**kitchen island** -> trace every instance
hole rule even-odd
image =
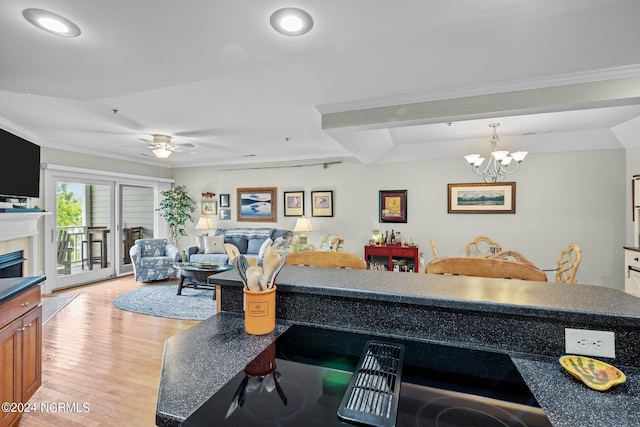
[[[157,425],[176,426],[203,403],[267,346],[292,323],[305,323],[392,336],[403,336],[466,347],[492,349],[509,354],[552,423],[555,427],[592,425],[607,426],[640,425],[640,387],[637,382],[638,369],[637,350],[640,319],[639,299],[619,291],[600,287],[473,278],[447,277],[421,274],[321,269],[285,266],[278,280],[278,325],[273,333],[263,336],[250,336],[245,333],[241,311],[242,292],[239,279],[233,271],[213,276],[222,312],[166,341],[157,412]],[[591,390],[568,375],[556,361],[564,352],[564,327],[588,327],[616,332],[616,358],[612,362],[628,374],[627,382],[604,393]]]

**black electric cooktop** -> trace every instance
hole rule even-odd
[[[182,427],[227,426],[247,427],[256,426],[327,427],[356,425],[338,418],[337,413],[363,350],[370,339],[404,345],[404,357],[395,425],[399,427],[472,427],[551,427],[550,423],[510,358],[506,354],[394,338],[382,337],[315,327],[295,325],[291,327],[183,422]]]

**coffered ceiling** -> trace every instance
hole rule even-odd
[[[311,32],[297,37],[284,36],[270,28],[269,17],[276,10],[293,4],[267,0],[192,0],[185,2],[158,0],[63,1],[3,0],[0,4],[0,126],[44,146],[160,165],[147,146],[153,134],[169,135],[175,143],[187,144],[163,162],[171,167],[287,161],[302,162],[353,156],[366,163],[459,157],[470,152],[488,152],[491,122],[499,122],[498,132],[505,149],[547,152],[620,148],[639,144],[640,118],[640,25],[640,3],[636,0],[453,0],[417,1],[348,0],[296,1],[294,5],[307,11],[315,19]],[[59,37],[36,28],[24,19],[21,12],[28,7],[47,9],[73,21],[82,29],[79,38]]]

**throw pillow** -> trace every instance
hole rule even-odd
[[[203,254],[205,249],[204,240],[204,236],[200,235],[195,237],[197,248],[198,248],[197,251],[198,254]]]
[[[272,245],[273,248],[276,249],[283,248],[281,247],[285,246],[286,242],[284,237],[279,237],[275,239]]]
[[[267,247],[271,245],[273,242],[273,240],[269,238],[267,238],[262,245],[259,250],[258,254],[259,258],[263,258]]]
[[[258,255],[261,247],[262,247],[262,245],[266,239],[264,238],[259,237],[257,238],[252,238],[248,240],[247,250],[246,252],[247,254],[251,254]]]
[[[204,254],[222,254],[226,253],[224,246],[224,236],[203,236],[205,249]]]

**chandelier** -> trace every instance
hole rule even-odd
[[[507,174],[514,173],[519,169],[521,163],[528,153],[523,151],[520,151],[509,154],[509,151],[498,151],[496,147],[499,140],[496,129],[499,123],[493,123],[488,125],[493,128],[493,133],[489,142],[491,143],[491,157],[484,168],[481,167],[485,159],[478,154],[470,154],[465,156],[465,158],[471,166],[474,173],[482,176],[485,182],[492,183],[503,181]],[[515,167],[508,168],[511,165],[515,165]]]

